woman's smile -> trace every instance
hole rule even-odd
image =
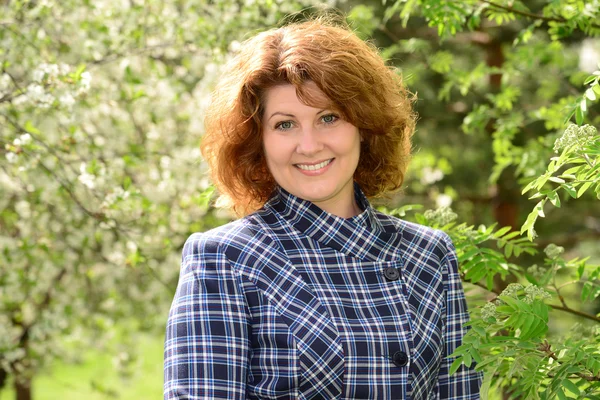
[[[334,160],[333,158],[314,164],[306,164],[308,163],[300,164],[294,164],[301,172],[309,176],[319,175],[325,172],[327,168]]]

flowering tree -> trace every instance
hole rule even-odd
[[[198,149],[204,107],[221,64],[241,38],[257,29],[275,24],[284,14],[301,8],[301,2],[246,1],[222,0],[214,4],[202,1],[121,1],[30,0],[1,2],[0,24],[0,183],[0,389],[11,375],[14,379],[18,400],[31,398],[31,377],[54,359],[73,359],[82,348],[101,348],[118,327],[126,334],[142,329],[162,329],[177,277],[181,245],[191,231],[204,230],[225,220],[207,208],[211,192]]]
[[[274,25],[284,15],[314,2],[310,1],[236,0],[204,1],[123,1],[26,0],[3,2],[0,20],[0,182],[0,389],[12,375],[19,400],[31,398],[31,377],[55,359],[73,360],[82,348],[103,346],[118,328],[127,335],[142,329],[162,329],[178,273],[180,249],[188,234],[218,225],[231,217],[210,205],[211,190],[198,149],[204,108],[221,65],[249,34]],[[599,318],[593,304],[600,293],[600,269],[587,259],[567,257],[569,246],[598,236],[581,221],[599,221],[589,210],[596,209],[599,190],[598,98],[600,94],[596,54],[590,70],[584,60],[596,44],[591,38],[598,34],[599,1],[531,1],[445,0],[372,1],[372,5],[339,2],[360,34],[374,39],[391,63],[397,63],[411,89],[418,92],[419,130],[415,139],[421,150],[416,153],[403,202],[454,207],[456,214],[445,208],[413,215],[418,221],[447,230],[455,240],[464,280],[488,292],[486,299],[474,298],[473,328],[458,353],[460,362],[477,361],[486,374],[483,395],[496,386],[513,398],[599,398],[600,390]],[[551,322],[562,315],[576,315],[580,322],[576,331],[565,331]],[[536,199],[536,206],[520,195],[522,190]],[[391,210],[402,215],[417,205]],[[570,287],[580,288],[575,297],[567,295]],[[514,278],[508,287],[496,278]],[[560,229],[569,235],[555,236]]]

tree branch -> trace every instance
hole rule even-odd
[[[543,352],[547,356],[561,364],[563,364],[556,355],[554,351],[551,350],[551,346],[546,340],[539,346],[539,350]],[[600,375],[597,376],[580,373],[575,373],[576,376],[590,382],[595,381],[600,381]]]
[[[511,13],[523,16],[532,19],[540,20],[548,22],[557,22],[564,23],[569,21],[565,18],[557,17],[548,17],[541,15],[532,13],[525,11],[517,10],[512,7],[501,5],[489,0],[479,0],[483,3],[485,3],[493,7],[507,11]],[[600,28],[600,25],[592,23],[591,26],[596,28]]]
[[[596,316],[597,315],[587,313],[567,307],[559,305],[551,304],[546,304],[554,310],[558,310],[570,313],[578,316],[584,318],[600,323],[600,317]],[[482,288],[489,292],[493,293],[498,296],[502,294],[495,290],[489,290],[486,285],[480,282],[468,282],[474,285]],[[461,276],[464,280],[464,276],[462,273]],[[489,301],[497,300],[494,298]]]

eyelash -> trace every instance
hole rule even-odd
[[[339,120],[339,116],[335,114],[332,113],[321,116],[321,120],[324,124],[329,125],[333,124]],[[278,122],[275,126],[275,129],[285,131],[292,129],[290,128],[282,128],[282,125],[288,123],[292,123],[293,125],[293,122],[289,120],[285,120],[287,121],[282,121]],[[333,120],[329,122],[323,121],[323,119],[328,117],[333,117]]]

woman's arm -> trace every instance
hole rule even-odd
[[[465,399],[480,399],[479,392],[481,381],[481,374],[474,370],[475,362],[468,369],[463,365],[453,374],[449,376],[449,369],[455,358],[446,357],[454,352],[456,348],[462,344],[462,339],[468,330],[464,325],[469,319],[465,297],[458,269],[456,251],[452,242],[448,235],[444,233],[444,241],[448,251],[442,262],[447,266],[447,276],[445,281],[446,303],[446,327],[444,335],[445,339],[445,357],[442,361],[438,378],[438,398],[458,400]]]
[[[169,315],[166,332],[164,360],[164,399],[246,399],[246,383],[250,349],[249,336],[249,314],[239,281],[218,244],[207,240],[200,234],[195,234],[188,239],[184,247],[179,282]]]

